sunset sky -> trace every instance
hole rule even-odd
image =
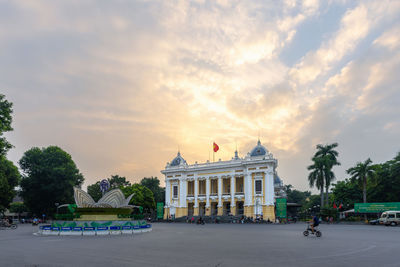
[[[57,145],[69,153],[86,179],[85,186],[116,173],[135,182],[146,176],[161,176],[160,170],[177,155],[178,147],[188,163],[208,161],[213,140],[221,147],[215,158],[227,160],[232,158],[237,144],[240,156],[244,156],[257,144],[257,137],[278,160],[278,173],[284,182],[302,190],[309,189],[306,169],[318,143],[338,142],[339,160],[343,165],[334,168],[338,181],[346,178],[345,170],[370,157],[376,164],[393,158],[400,149],[400,1],[309,0],[301,1],[108,1],[22,1],[0,1],[0,92],[14,104],[14,131],[5,135],[15,147],[7,156],[16,163],[28,148]]]

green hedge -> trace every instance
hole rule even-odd
[[[136,220],[144,219],[144,215],[140,214],[118,214],[118,218],[132,218]]]
[[[132,211],[131,209],[127,208],[77,208],[76,211],[77,213],[82,214],[90,214],[109,215],[127,214],[129,215]]]
[[[80,214],[55,214],[55,219],[60,220],[73,220],[75,218],[80,218]]]

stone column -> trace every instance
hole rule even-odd
[[[223,215],[223,211],[222,196],[222,178],[220,175],[218,178],[218,207],[217,205],[218,211],[218,215]]]
[[[273,177],[273,173],[272,171],[268,171],[264,173],[264,178],[265,194],[265,198],[264,196],[265,201],[264,205],[274,205],[274,192]]]
[[[185,177],[184,177],[180,179],[179,184],[179,206],[177,214],[178,214],[177,217],[187,216],[187,204],[186,200],[187,190],[187,181]]]
[[[206,180],[206,204],[205,208],[206,208],[205,214],[206,216],[210,216],[211,214],[210,201],[209,196],[210,198],[210,177],[207,177]]]
[[[274,201],[274,193],[273,176],[274,174],[272,170],[268,170],[268,171],[263,173],[264,179],[265,193],[264,197],[263,210],[263,214],[264,220],[270,219],[269,220],[273,221],[275,220]]]
[[[198,183],[198,177],[196,177],[194,181],[194,216],[198,216],[199,215],[198,198],[198,190],[199,192]]]
[[[251,175],[250,175],[247,173],[245,173],[244,176],[244,188],[245,200],[244,204],[245,214],[247,216],[251,216],[250,208],[252,203],[252,190]]]
[[[170,206],[170,184],[169,179],[168,181],[166,177],[165,184],[165,188],[166,186],[165,193],[165,200],[164,215],[164,219],[167,219],[170,214],[169,210]]]
[[[165,195],[166,206],[169,206],[170,202],[170,198],[171,194],[170,189],[171,191],[170,186],[170,181],[168,180],[165,181],[166,186]]]
[[[231,192],[231,213],[234,215],[236,215],[235,194],[235,176],[231,176],[230,182]]]

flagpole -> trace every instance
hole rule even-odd
[[[214,145],[215,141],[213,141],[213,162],[215,162],[215,156]]]

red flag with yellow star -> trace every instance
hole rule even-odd
[[[214,142],[213,143],[213,151],[216,152],[219,150],[219,146]]]

